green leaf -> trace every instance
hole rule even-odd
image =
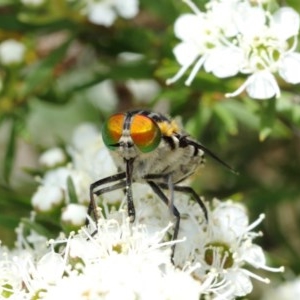
[[[156,14],[162,17],[162,19],[169,23],[173,23],[174,19],[178,17],[179,13],[175,7],[177,3],[177,1],[157,1],[149,0],[146,0],[142,1],[143,4],[147,9],[152,10]]]
[[[78,198],[76,192],[75,186],[71,176],[68,176],[67,181],[67,189],[69,197],[71,203],[78,203]]]
[[[35,222],[30,219],[26,218],[22,218],[21,221],[22,224],[24,224],[26,229],[34,230],[36,232],[43,236],[47,237],[51,237],[51,233],[45,227],[41,225],[36,222]]]
[[[130,78],[135,79],[147,78],[151,78],[153,76],[154,66],[150,64],[149,63],[149,62],[145,60],[143,60],[136,62],[132,62],[124,64],[115,64],[107,74],[102,74],[107,76],[105,79],[109,78],[117,80],[127,80],[130,73]]]
[[[275,99],[271,99],[262,102],[261,109],[260,113],[261,113],[260,125],[259,140],[263,141],[272,133],[275,121],[276,113],[276,101]]]
[[[253,111],[253,107],[251,107],[253,100],[249,101],[250,106],[249,108],[248,102],[241,102],[234,100],[230,100],[229,98],[228,100],[224,101],[222,105],[235,116],[236,119],[242,124],[253,130],[257,130],[259,126],[259,119],[257,116]]]
[[[226,131],[230,134],[233,135],[237,134],[238,130],[237,121],[235,116],[231,111],[226,108],[227,107],[221,104],[223,103],[217,103],[213,108],[213,109],[215,113],[222,122],[225,127]]]
[[[0,217],[0,226],[7,228],[12,230],[16,228],[20,221],[18,217],[1,214]]]
[[[293,107],[292,114],[292,119],[293,123],[299,126],[300,126],[300,106],[297,104],[296,103]]]
[[[16,0],[0,0],[0,7],[3,6],[16,4],[19,2]]]
[[[14,160],[16,149],[16,134],[17,120],[11,117],[10,132],[5,153],[3,167],[4,165],[3,173],[4,179],[8,184],[13,167]]]
[[[189,132],[192,136],[199,137],[201,136],[203,131],[206,127],[211,118],[212,114],[212,110],[209,106],[205,105],[200,101],[199,104],[198,109],[196,112],[194,117],[189,119],[185,127],[186,127],[187,132]]]
[[[23,97],[27,96],[36,92],[40,92],[44,87],[44,85],[50,84],[53,77],[53,70],[56,65],[63,59],[72,39],[69,39],[59,47],[52,52],[49,56],[38,64],[28,75],[25,82],[22,91],[21,89],[21,94]]]

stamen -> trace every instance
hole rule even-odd
[[[242,269],[243,273],[244,273],[250,277],[254,278],[255,279],[264,283],[268,284],[270,283],[270,279],[268,278],[264,278],[253,273],[248,270],[244,269]]]
[[[199,9],[192,1],[188,0],[182,0],[184,3],[188,5],[195,14],[200,14],[202,13]]]
[[[233,98],[241,94],[247,87],[251,82],[252,80],[251,81],[251,77],[252,76],[248,77],[246,81],[237,89],[234,92],[230,93],[226,93],[225,96],[227,98]]]
[[[259,225],[265,218],[265,214],[263,213],[259,215],[258,219],[249,225],[246,229],[246,231],[250,231]]]
[[[203,56],[199,58],[199,59],[196,63],[191,72],[188,78],[185,82],[185,85],[189,86],[196,75],[204,63],[207,58],[208,55],[203,55]]]
[[[179,70],[173,77],[166,80],[166,84],[168,85],[172,84],[182,77],[184,74],[193,63],[195,61],[193,61],[190,63],[182,66]]]

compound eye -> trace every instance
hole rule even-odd
[[[102,130],[102,138],[104,143],[108,148],[112,150],[116,150],[118,142],[122,136],[124,120],[125,120],[125,115],[121,113],[120,113],[112,115],[103,125]]]
[[[137,115],[133,116],[131,123],[130,132],[131,137],[135,145],[141,152],[146,153],[153,151],[159,144],[161,140],[161,132],[159,126],[150,118],[146,116],[137,114]]]

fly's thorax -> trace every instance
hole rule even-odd
[[[199,167],[203,166],[205,161],[204,156],[204,152],[196,147],[193,143],[189,143],[190,139],[186,136],[180,135],[179,134],[163,139],[162,146],[158,148],[158,161],[162,166],[165,173],[171,174],[172,180],[175,183],[180,181],[184,179],[195,172]]]
[[[134,177],[136,181],[143,181],[143,177],[150,174],[155,175],[161,175],[163,179],[164,175],[170,175],[173,182],[176,183],[186,178],[194,173],[199,168],[204,165],[204,152],[193,145],[181,143],[178,137],[174,136],[162,140],[158,147],[150,153],[140,155],[136,157],[134,164]]]

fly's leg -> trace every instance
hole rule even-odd
[[[94,197],[95,195],[98,196],[108,192],[124,188],[126,193],[127,200],[128,215],[132,223],[135,219],[135,211],[132,194],[132,181],[133,163],[134,159],[126,160],[126,172],[119,173],[102,179],[95,182],[90,185],[90,200],[87,213],[88,215],[92,215],[97,225],[98,218],[96,201]],[[118,182],[110,186],[101,189],[97,189],[102,185],[116,182],[117,180]],[[86,225],[90,224],[88,218],[86,220]]]
[[[187,186],[185,186],[173,185],[173,190],[179,192],[190,194],[194,200],[196,200],[200,207],[203,212],[206,222],[208,222],[208,212],[206,207],[203,201],[198,195],[191,187]],[[169,189],[169,184],[163,183],[157,183],[158,186],[163,189]]]
[[[173,200],[169,200],[162,190],[158,184],[152,181],[147,181],[147,182],[153,190],[167,206],[169,206],[172,213],[176,219],[173,236],[172,235],[172,240],[176,240],[178,237],[179,230],[180,224],[180,214],[178,210],[173,203]],[[174,265],[174,260],[175,248],[176,244],[173,244],[172,247],[171,260]],[[168,189],[168,183],[166,186],[167,186]]]
[[[125,174],[126,178],[125,185],[127,200],[127,204],[128,214],[130,221],[130,222],[134,222],[136,214],[135,215],[135,210],[132,193],[132,181],[133,165],[134,159],[128,159],[130,160],[126,160],[126,170]]]
[[[123,172],[102,179],[95,182],[90,185],[90,200],[87,213],[89,217],[92,213],[92,216],[97,224],[98,219],[97,206],[96,201],[94,197],[96,195],[98,196],[107,192],[113,191],[122,188],[126,186],[126,182],[123,180],[126,176],[125,172]],[[97,190],[99,187],[105,184],[113,183],[120,180],[122,180],[122,181],[115,184],[114,185]],[[87,225],[89,224],[89,220],[87,217],[85,224]]]

